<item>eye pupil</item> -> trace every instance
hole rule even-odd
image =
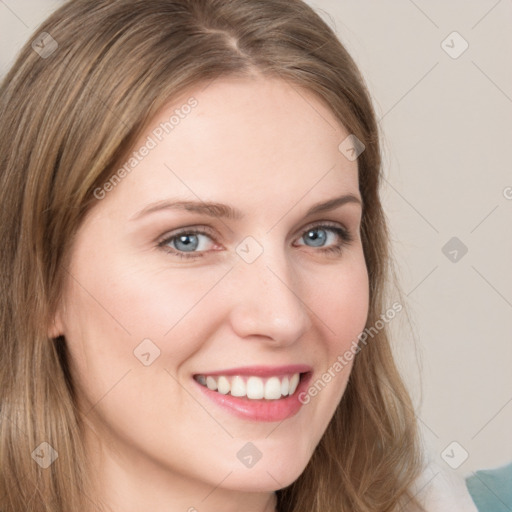
[[[308,236],[310,240],[314,242],[314,246],[322,246],[326,239],[325,230],[316,228],[312,230],[308,231],[307,236]],[[319,236],[318,233],[322,233]]]
[[[180,235],[176,240],[176,248],[179,250],[183,250],[178,244],[185,244],[184,246],[184,250],[186,251],[192,251],[196,249],[197,249],[198,242],[197,237],[196,235],[184,234],[185,235]]]

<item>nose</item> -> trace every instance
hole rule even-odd
[[[266,339],[273,346],[285,346],[293,344],[307,331],[311,328],[311,309],[307,306],[306,288],[282,251],[277,254],[271,254],[267,248],[254,262],[248,263],[242,260],[238,261],[231,273],[231,285],[230,320],[233,331],[241,338],[257,337]]]

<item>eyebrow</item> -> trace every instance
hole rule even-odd
[[[194,201],[188,201],[168,199],[152,203],[133,215],[129,220],[136,220],[151,213],[163,210],[172,210],[193,212],[209,216],[215,218],[223,218],[231,220],[240,220],[244,218],[244,214],[239,210],[228,205],[216,202]],[[310,216],[317,213],[329,211],[350,203],[355,203],[362,206],[362,202],[360,198],[352,194],[346,194],[323,202],[316,203],[307,211],[305,216]]]

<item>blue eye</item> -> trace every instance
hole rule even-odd
[[[335,253],[340,253],[344,247],[354,240],[353,238],[347,230],[336,225],[317,225],[308,229],[300,239],[308,240],[313,243],[308,247],[322,247],[322,252]],[[328,239],[329,239],[329,233],[333,236],[335,244],[324,248],[323,247]],[[337,243],[336,242],[336,238],[342,241]]]
[[[175,247],[179,250],[184,250],[188,252],[196,250],[199,244],[198,238],[198,234],[183,234],[176,238],[174,244],[175,242]],[[179,244],[183,247],[180,249]]]
[[[184,231],[167,238],[158,244],[158,245],[171,254],[184,258],[194,258],[203,256],[204,248],[204,242],[202,245],[201,242],[200,237],[205,237],[211,239],[210,235],[204,231],[191,229],[193,230]],[[197,249],[201,246],[201,250]]]
[[[315,228],[308,230],[302,238],[311,241],[313,247],[318,247],[323,246],[328,238],[328,232],[334,233],[334,229],[330,228],[325,230],[325,227],[315,227]]]
[[[212,236],[203,229],[185,229],[173,235],[158,243],[158,246],[170,254],[182,258],[195,258],[202,257],[210,251],[205,250],[205,242],[201,243],[201,237],[214,241]],[[331,225],[323,224],[313,226],[307,229],[300,238],[312,242],[306,246],[320,248],[318,252],[329,253],[341,253],[344,247],[354,240],[349,231],[337,225]],[[332,245],[324,247],[330,240]]]

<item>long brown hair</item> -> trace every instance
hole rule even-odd
[[[333,31],[305,2],[292,0],[70,0],[46,20],[23,49],[0,87],[0,228],[2,247],[0,254],[0,402],[0,507],[3,512],[38,511],[66,512],[92,508],[88,467],[72,378],[68,370],[65,338],[49,339],[49,326],[63,286],[72,239],[85,215],[95,204],[94,190],[107,181],[152,118],[168,102],[191,87],[227,75],[248,76],[255,73],[280,78],[297,87],[306,88],[327,105],[346,129],[364,143],[365,149],[358,159],[360,190],[364,204],[361,234],[370,282],[370,308],[366,326],[374,326],[384,311],[390,262],[386,221],[379,197],[381,166],[378,127],[369,95],[357,67]],[[327,429],[302,475],[291,486],[277,491],[279,512],[385,512],[416,503],[409,490],[421,467],[413,406],[393,361],[386,326],[382,327],[356,356],[347,389]],[[34,460],[45,441],[58,452],[58,460],[45,469]]]

